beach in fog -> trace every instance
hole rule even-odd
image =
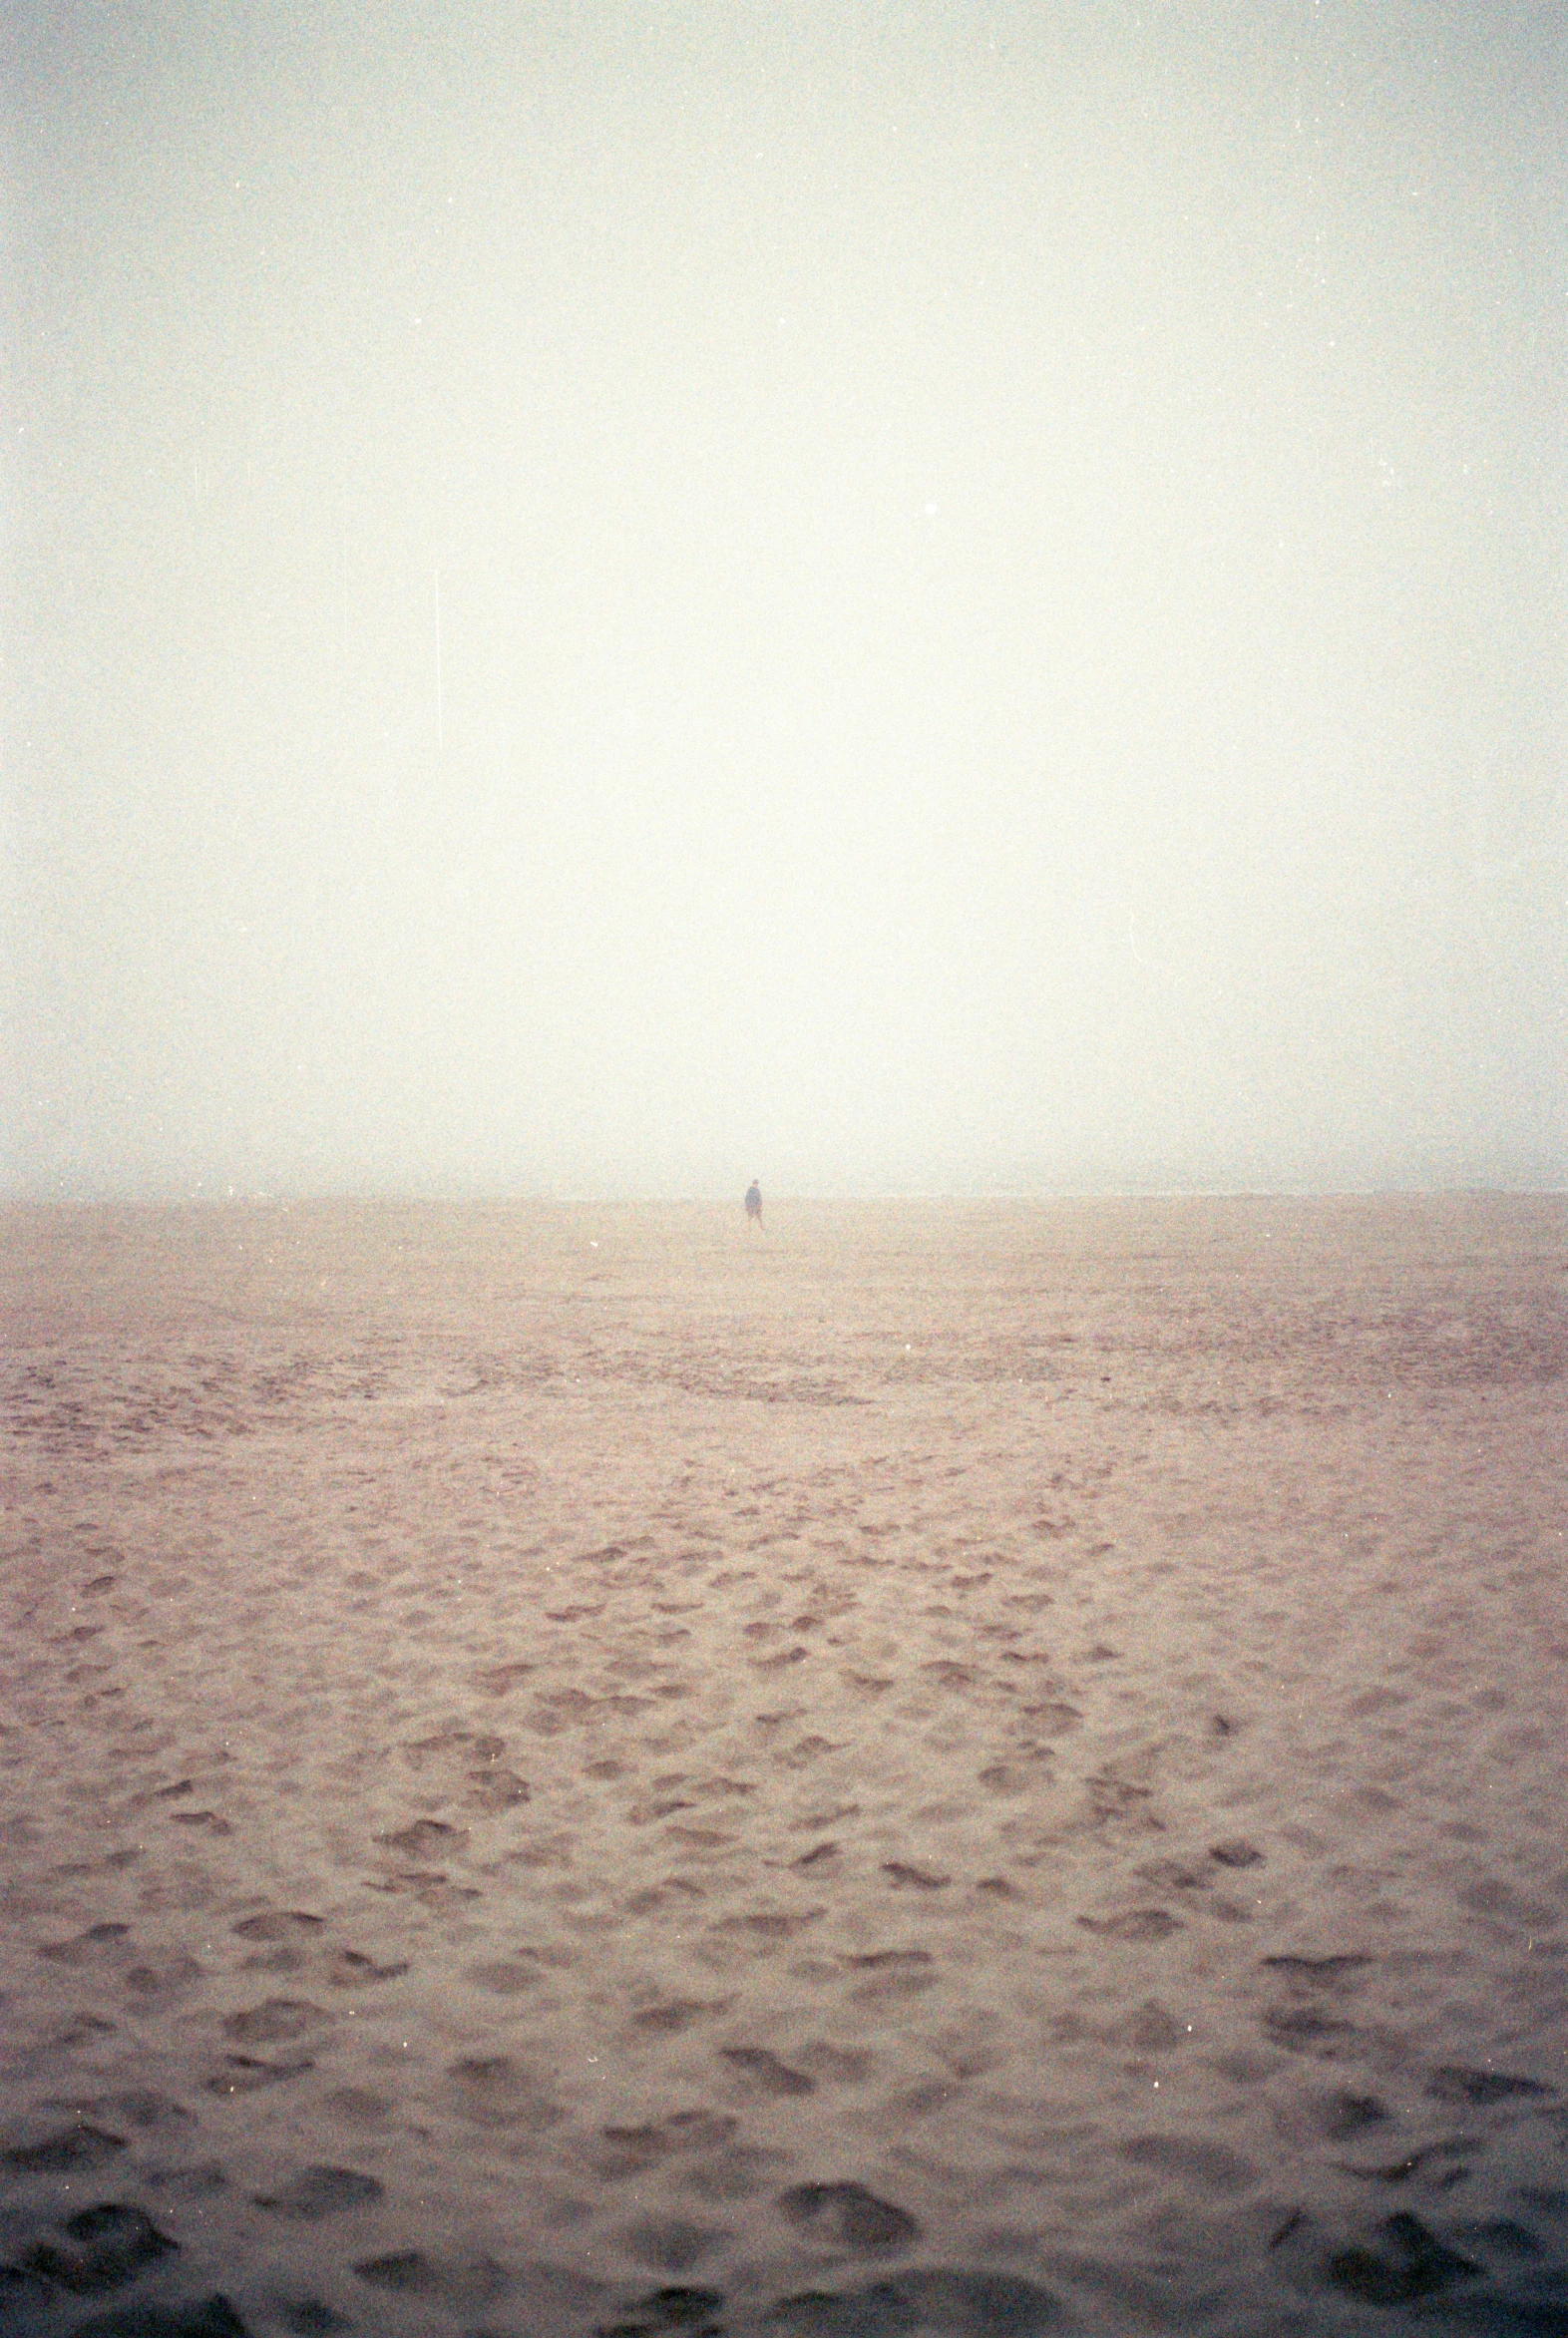
[[[7,2331],[221,2338],[224,2331],[587,2338],[599,2329],[882,2338],[891,2333],[1555,2331],[1568,2327],[1563,1404],[1568,1239],[1557,1197],[848,1205],[686,1206],[262,1206],[6,1214],[7,1353],[0,2305]]]
[[[1568,1166],[1567,16],[1460,0],[856,0],[755,7],[724,0],[52,0],[3,24],[0,1295],[6,1308],[0,1747],[0,2338],[980,2338],[1568,2331],[1563,1413]]]

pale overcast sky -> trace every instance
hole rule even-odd
[[[1558,7],[1426,0],[907,0],[907,5],[506,0],[60,0],[9,19],[5,1191],[23,1194],[361,1191],[810,1192],[1568,1181],[1568,19]]]

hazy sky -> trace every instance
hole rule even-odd
[[[528,3],[524,0],[43,0],[8,17],[6,1190],[33,1193],[446,1189],[771,1192],[1568,1179],[1568,14],[1538,0],[1058,0]]]

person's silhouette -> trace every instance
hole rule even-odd
[[[747,1190],[744,1199],[748,1220],[760,1226],[762,1219],[762,1197],[759,1183],[754,1179]]]

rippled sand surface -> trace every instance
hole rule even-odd
[[[1566,1824],[1568,1221],[1555,1199],[772,1207],[759,1236],[737,1208],[236,1206],[197,1212],[12,1212],[2,1221],[6,1299],[0,2329],[163,2338],[284,2331],[590,2338],[592,2332],[803,2333],[1568,2331],[1568,1835]]]

